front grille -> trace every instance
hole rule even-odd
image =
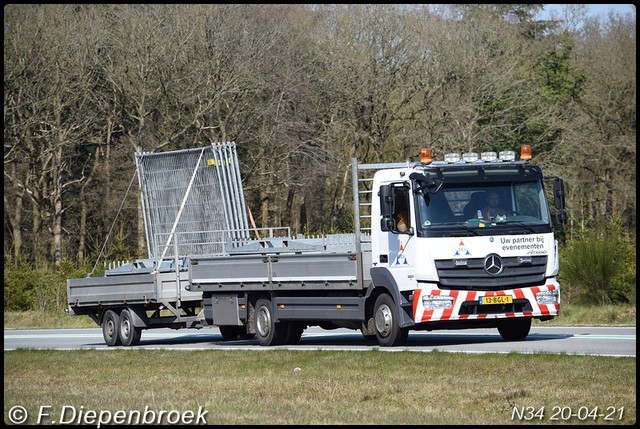
[[[484,258],[466,259],[467,265],[456,265],[453,259],[435,261],[441,289],[468,290],[499,290],[536,285],[542,283],[544,279],[547,261],[547,256],[536,256],[531,258],[531,262],[521,262],[521,257],[508,257],[502,258],[504,268],[499,275],[489,275],[484,268]]]

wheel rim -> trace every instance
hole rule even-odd
[[[128,338],[130,334],[131,330],[131,327],[130,322],[128,318],[124,318],[122,321],[122,334],[124,338]]]
[[[108,336],[108,337],[112,338],[114,336],[115,330],[116,328],[113,320],[111,319],[109,319],[106,323],[106,332]]]
[[[393,320],[392,319],[392,314],[390,308],[386,305],[382,305],[376,310],[375,320],[375,324],[377,332],[383,337],[388,336],[390,332]]]
[[[268,311],[265,307],[261,307],[258,312],[257,317],[256,323],[258,332],[260,336],[265,337],[269,335],[271,319],[270,315]]]

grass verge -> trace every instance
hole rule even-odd
[[[70,422],[96,425],[90,412],[129,415],[136,411],[165,412],[165,419],[154,423],[172,423],[169,419],[204,411],[207,424],[518,424],[526,423],[611,424],[633,424],[636,419],[636,358],[584,357],[586,356],[495,354],[469,355],[440,352],[336,352],[275,350],[253,351],[170,351],[129,349],[103,351],[97,350],[63,351],[20,350],[4,352],[4,404],[5,422],[9,422],[9,411],[16,406],[24,407],[29,414],[28,423],[34,424],[43,406],[47,414],[39,423]]]

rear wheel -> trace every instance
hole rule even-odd
[[[503,339],[509,341],[517,341],[525,339],[529,334],[532,322],[532,318],[519,318],[515,319],[512,318],[508,319],[503,319],[498,322],[498,330]]]
[[[124,309],[120,315],[120,322],[119,324],[120,328],[119,333],[121,342],[123,346],[134,346],[139,344],[141,336],[141,328],[134,326],[132,314],[130,309]]]
[[[283,323],[276,323],[271,301],[265,299],[261,299],[257,301],[255,309],[255,328],[256,336],[260,345],[265,346],[278,345],[283,344],[286,339],[287,333],[287,324]]]
[[[381,294],[376,300],[374,308],[374,322],[377,340],[381,346],[397,346],[402,345],[406,342],[408,335],[408,329],[399,327],[400,319],[397,312],[396,306],[392,298],[387,294]]]
[[[121,345],[121,341],[119,335],[120,326],[119,317],[117,313],[112,310],[108,310],[103,316],[102,325],[102,329],[103,335],[105,342],[108,346],[117,346]]]

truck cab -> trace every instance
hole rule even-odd
[[[540,167],[530,163],[531,156],[530,147],[524,145],[518,161],[512,151],[484,153],[446,154],[444,161],[433,161],[428,148],[422,151],[421,162],[404,167],[378,170],[372,182],[378,198],[371,208],[371,273],[374,283],[386,284],[399,291],[398,301],[402,303],[397,316],[402,319],[398,341],[402,340],[403,325],[414,329],[438,329],[470,327],[496,327],[505,339],[524,339],[528,334],[532,319],[549,320],[560,314],[560,287],[556,279],[559,267],[558,246],[552,227],[566,223],[563,182],[555,177],[553,186],[556,217],[547,203],[543,173]],[[399,228],[397,220],[401,213],[408,226]]]

